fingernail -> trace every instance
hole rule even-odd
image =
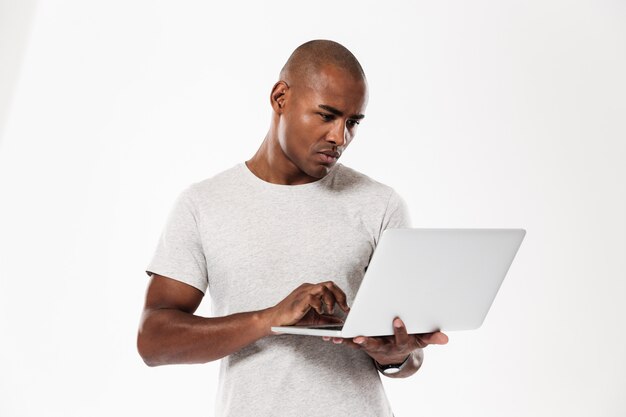
[[[401,328],[403,324],[401,320],[400,319],[396,319],[395,321],[394,319],[394,327],[399,328]]]
[[[364,338],[358,337],[353,340],[353,341],[358,344],[362,344],[364,342]]]

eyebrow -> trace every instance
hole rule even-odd
[[[341,117],[344,113],[341,111],[331,106],[321,104],[317,106],[337,116]],[[359,120],[364,118],[366,116],[362,114],[357,114],[355,115],[351,115],[350,118]]]

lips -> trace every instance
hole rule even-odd
[[[337,152],[333,152],[327,151],[329,152],[319,152],[318,155],[320,156],[320,160],[322,163],[331,164],[335,162],[338,158],[340,154]]]
[[[335,151],[322,151],[319,153],[322,153],[331,157],[335,157],[333,158],[338,159],[340,155],[340,153]]]

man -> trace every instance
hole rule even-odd
[[[203,363],[221,359],[217,414],[221,416],[315,416],[322,414],[382,417],[392,415],[378,372],[389,366],[397,372],[391,377],[406,377],[416,372],[422,363],[424,346],[448,342],[443,332],[409,336],[400,318],[394,319],[394,337],[359,337],[348,340],[301,336],[272,334],[271,326],[340,321],[349,308],[383,229],[410,226],[405,201],[391,188],[336,162],[355,136],[368,101],[367,81],[359,62],[345,47],[333,41],[317,40],[300,45],[290,56],[271,92],[272,119],[268,133],[255,155],[249,160],[185,189],[176,200],[146,273],[151,276],[138,336],[138,349],[146,364]],[[211,295],[213,318],[193,315],[207,290]]]

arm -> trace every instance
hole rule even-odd
[[[195,288],[173,279],[154,274],[149,284],[137,339],[137,348],[145,363],[150,366],[179,363],[204,363],[222,358],[272,333],[270,327],[276,325],[289,325],[303,321],[321,323],[335,320],[323,315],[324,306],[329,313],[336,302],[346,312],[345,294],[331,281],[317,284],[304,284],[296,289],[277,305],[263,310],[233,314],[224,317],[206,318],[194,315],[203,297],[203,293]]]
[[[138,351],[146,363],[151,366],[175,363],[202,363],[219,359],[269,334],[269,328],[264,321],[263,312],[250,312],[215,318],[206,318],[194,315],[203,297],[203,293],[190,285],[169,278],[154,274],[148,286],[144,308],[139,327],[137,342]]]

